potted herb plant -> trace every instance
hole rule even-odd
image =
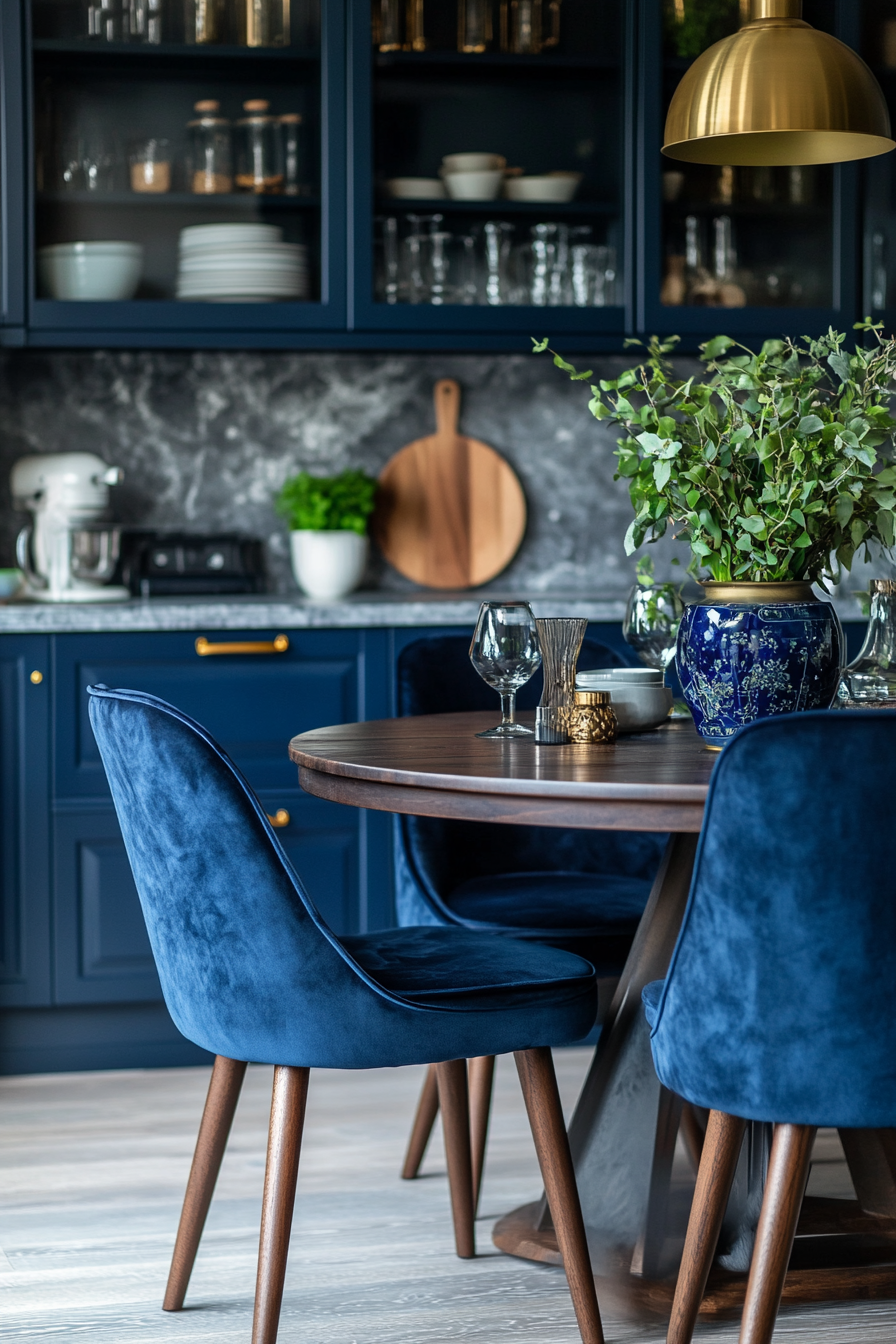
[[[851,352],[845,336],[832,330],[818,340],[767,340],[758,354],[721,335],[700,348],[706,376],[677,379],[669,359],[678,341],[651,339],[644,359],[617,379],[592,385],[591,413],[624,430],[618,442],[616,478],[627,479],[635,516],[624,539],[627,554],[671,531],[691,546],[691,571],[705,587],[706,599],[687,608],[678,634],[677,665],[685,697],[706,742],[717,747],[757,717],[831,705],[839,679],[842,635],[833,606],[812,593],[812,583],[827,587],[849,569],[856,553],[875,543],[888,550],[896,537],[896,469],[893,465],[895,421],[889,412],[896,366],[896,341],[868,320],[856,326],[868,342]],[[592,377],[555,354],[555,363],[577,381]]]
[[[368,553],[367,524],[375,506],[376,481],[361,470],[348,469],[334,477],[317,477],[303,471],[285,482],[276,499],[275,509],[289,523],[292,566],[297,585],[309,596],[324,600],[341,598],[354,590],[363,576]]]

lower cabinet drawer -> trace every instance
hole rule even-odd
[[[159,1000],[161,992],[142,912],[114,808],[102,806],[57,810],[54,816],[54,1000],[58,1005]],[[361,814],[291,791],[279,790],[258,795],[269,815],[288,814],[289,822],[274,831],[325,920],[339,934],[358,930],[359,848]]]

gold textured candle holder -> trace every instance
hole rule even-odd
[[[571,742],[591,744],[596,743],[611,743],[615,741],[618,729],[617,719],[611,705],[611,694],[605,691],[580,691],[575,692],[575,704],[566,710],[567,730]]]

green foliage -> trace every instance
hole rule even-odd
[[[307,530],[322,531],[349,530],[366,535],[368,519],[374,508],[377,482],[360,469],[348,469],[334,477],[315,477],[304,471],[286,481],[276,499],[275,506],[277,513],[286,519],[291,530]]]
[[[832,330],[818,340],[767,340],[758,354],[722,335],[700,347],[708,378],[675,379],[669,359],[679,339],[651,339],[642,362],[614,380],[591,385],[590,412],[625,431],[618,441],[616,479],[627,479],[635,516],[624,539],[627,554],[664,535],[668,528],[692,549],[691,573],[703,568],[714,581],[838,581],[859,550],[873,542],[888,550],[896,539],[896,468],[893,464],[895,420],[889,415],[896,367],[896,338],[883,339],[881,327],[868,319],[855,327],[869,338],[866,347],[846,350],[846,336]],[[573,377],[575,368],[555,354],[554,363]],[[547,349],[547,341],[534,344],[537,351]]]
[[[738,29],[740,17],[739,0],[664,0],[664,32],[667,45],[679,57],[692,60],[708,47]]]

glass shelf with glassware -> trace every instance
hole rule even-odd
[[[356,74],[369,90],[374,122],[356,125],[359,146],[369,147],[371,170],[356,199],[367,201],[366,239],[360,238],[361,218],[356,223],[358,285],[370,286],[357,303],[359,326],[389,328],[507,330],[522,320],[522,309],[563,309],[562,326],[570,330],[620,328],[624,303],[623,164],[621,150],[625,90],[622,72],[623,5],[614,0],[599,9],[583,0],[417,0],[411,5],[374,0],[372,24],[358,40]]]
[[[32,0],[32,45],[34,52],[105,52],[128,56],[143,51],[161,55],[182,54],[183,49],[219,53],[253,52],[292,48],[305,49],[308,57],[318,49],[320,28],[318,0],[227,0],[98,0]]]

